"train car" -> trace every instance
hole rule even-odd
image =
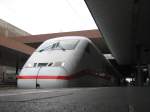
[[[30,57],[25,64],[22,69],[20,73],[17,77],[17,84],[18,88],[55,88],[76,87],[81,87],[102,86],[109,86],[116,85],[116,78],[118,75],[118,73],[112,66],[105,58],[95,45],[92,42],[92,41],[85,37],[75,36],[67,36],[65,37],[61,37],[47,40],[40,45]]]

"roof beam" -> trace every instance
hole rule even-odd
[[[42,42],[49,39],[58,37],[67,36],[84,36],[90,38],[100,38],[101,36],[100,32],[98,31],[100,30],[95,29],[93,30],[88,30],[80,31],[66,32],[56,33],[46,34],[34,35],[24,36],[18,37],[14,37],[12,38],[23,43],[37,43]]]
[[[12,49],[13,50],[15,50],[28,55],[31,55],[35,49],[23,43],[17,41],[10,38],[4,37],[0,37],[0,46],[1,46]]]

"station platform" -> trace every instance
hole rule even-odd
[[[6,82],[8,83],[0,83],[0,90],[7,89],[16,89],[17,88],[17,84],[15,83],[10,83]]]
[[[15,88],[7,89],[0,89],[0,112],[149,112],[150,110],[150,88],[144,88],[132,87],[128,88],[124,87],[97,87],[95,88],[74,88],[52,89],[19,89]]]

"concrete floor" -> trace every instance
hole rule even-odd
[[[150,110],[150,88],[121,88],[109,87],[111,88],[105,87],[101,87],[97,88],[82,88],[50,89],[20,89],[10,88],[0,89],[0,112],[149,112]]]

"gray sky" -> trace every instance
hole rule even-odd
[[[56,32],[75,31],[82,30],[97,29],[97,27],[86,5],[83,0],[0,0],[0,18],[24,30],[32,34],[37,34],[52,33]]]

